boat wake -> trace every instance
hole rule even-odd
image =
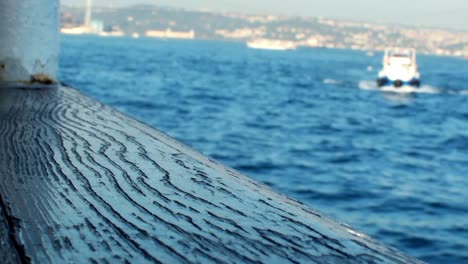
[[[437,94],[441,92],[438,88],[428,85],[423,85],[419,87],[410,86],[394,87],[392,86],[378,87],[375,81],[364,80],[359,82],[359,88],[365,90],[377,90],[385,92],[394,93],[418,93],[433,94]]]
[[[325,84],[333,85],[340,84],[341,82],[337,80],[328,78],[324,79],[322,82]]]

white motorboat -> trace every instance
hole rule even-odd
[[[255,39],[257,40],[248,41],[247,44],[248,47],[254,49],[278,50],[293,50],[297,48],[297,44],[295,42],[291,41],[278,40],[262,39]]]
[[[420,83],[420,75],[416,61],[416,50],[412,48],[390,48],[385,51],[385,54],[383,60],[383,69],[379,73],[377,81],[377,85],[380,87],[387,86],[392,86],[398,88],[404,86],[408,86],[419,87]]]

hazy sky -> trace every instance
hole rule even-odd
[[[343,18],[356,20],[415,25],[422,25],[440,27],[444,27],[468,30],[468,0],[93,0],[94,4],[104,6],[121,6],[142,3],[178,7],[183,7],[191,9],[205,9],[215,11],[237,11],[251,13],[262,13],[309,16],[320,16],[334,18]],[[60,0],[66,4],[84,5],[85,0]]]

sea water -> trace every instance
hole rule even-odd
[[[422,88],[418,90],[381,91],[376,88],[374,80],[381,65],[381,54],[371,57],[360,51],[303,48],[293,51],[250,50],[243,43],[94,37],[77,36],[62,38],[61,80],[89,95],[180,140],[207,155],[281,192],[409,254],[432,263],[468,263],[468,59],[419,55]]]

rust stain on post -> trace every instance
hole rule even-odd
[[[56,77],[58,69],[59,38],[58,23],[59,0],[43,0],[39,1],[35,0],[0,0],[0,82],[2,86],[15,87],[22,85],[29,85],[28,88],[35,88],[41,86],[52,85],[56,83]]]
[[[36,83],[48,85],[52,84],[56,84],[57,82],[50,76],[46,74],[36,74],[31,76],[31,83]]]
[[[1,65],[0,63],[0,81],[4,80],[3,79],[4,72],[6,68],[6,65],[2,63]]]

